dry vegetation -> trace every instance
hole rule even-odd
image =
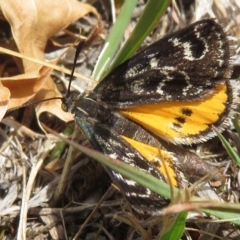
[[[86,87],[86,81],[82,81],[91,75],[102,45],[111,25],[112,14],[110,1],[87,1],[94,5],[89,5],[72,0],[38,1],[0,1],[1,12],[0,25],[0,46],[20,53],[31,58],[24,59],[1,52],[0,70],[2,81],[0,88],[0,110],[2,121],[0,132],[0,239],[136,239],[142,239],[147,236],[150,240],[159,230],[161,220],[137,218],[127,212],[129,207],[120,194],[111,187],[111,181],[101,165],[76,151],[72,153],[73,159],[67,169],[63,170],[68,149],[66,145],[48,131],[48,127],[70,136],[72,129],[69,125],[67,130],[65,123],[73,120],[72,115],[61,110],[61,100],[53,100],[44,102],[35,106],[32,105],[6,113],[8,109],[19,107],[29,101],[34,102],[55,97],[60,97],[64,94],[69,76],[66,72],[66,68],[72,70],[74,54],[73,47],[80,38],[87,37],[93,28],[101,21],[104,27],[99,38],[92,42],[91,46],[84,49],[78,60],[76,72],[80,73],[84,76],[75,79],[72,87],[81,91]],[[146,40],[144,45],[148,45],[166,34],[197,20],[208,17],[217,18],[231,35],[240,39],[240,4],[238,0],[215,0],[211,5],[209,1],[199,0],[193,1],[175,0],[171,4],[151,35]],[[228,176],[226,186],[221,190],[223,199],[234,202],[238,202],[239,196],[239,170],[232,162],[218,140],[214,139],[205,144],[200,144],[193,149],[204,159],[212,161],[222,166],[228,166],[227,171]],[[190,217],[187,227],[193,229],[187,232],[183,239],[212,239],[209,234],[227,239],[239,239],[240,233],[237,227],[229,223],[210,222],[209,217],[194,212]],[[131,22],[126,30],[126,39],[131,31],[143,9],[144,1],[139,1]],[[240,150],[239,139],[233,130],[229,129],[228,138],[235,147]],[[51,60],[52,65],[57,63],[63,71],[53,71],[49,66],[40,64],[46,59]],[[240,60],[239,55],[236,63],[234,75],[238,79],[240,72]],[[89,146],[83,136],[76,134],[75,140],[84,145]],[[59,188],[59,182],[63,173],[68,177]],[[119,4],[115,11],[120,12]],[[213,197],[218,197],[212,190]],[[130,226],[122,222],[128,222]],[[204,218],[208,220],[203,223]]]

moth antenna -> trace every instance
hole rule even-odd
[[[40,103],[51,100],[55,100],[58,99],[62,100],[64,98],[62,97],[52,97],[54,98],[50,98],[46,99],[33,102],[28,102],[20,106],[12,108],[8,110],[7,109],[7,113],[12,112],[21,108],[26,107]]]
[[[69,82],[66,96],[67,98],[70,94],[71,83],[73,79],[73,75],[75,70],[77,59],[86,41],[84,40],[82,41],[80,41],[76,49],[76,53],[75,54],[73,67],[71,73]]]

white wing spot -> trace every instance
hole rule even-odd
[[[152,58],[149,63],[151,67],[152,68],[156,68],[158,65],[158,60],[156,58]]]

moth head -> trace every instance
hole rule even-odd
[[[78,93],[80,92],[72,91],[74,92],[70,92],[67,96],[62,99],[62,103],[61,107],[63,111],[68,112],[70,112],[74,114],[77,106],[78,101],[82,98],[82,94]]]

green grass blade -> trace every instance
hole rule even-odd
[[[147,37],[154,27],[156,23],[164,13],[166,10],[171,1],[169,0],[149,0],[146,5],[144,10],[140,18],[131,35],[124,45],[120,52],[116,58],[108,71],[109,72],[110,72],[117,66],[131,57],[139,47],[146,37]]]
[[[121,11],[115,23],[112,28],[110,33],[105,43],[101,54],[99,58],[95,68],[92,76],[93,78],[94,79],[99,80],[101,75],[103,71],[107,69],[109,65],[112,61],[121,42],[124,33],[131,18],[133,10],[134,10],[138,1],[136,0],[133,0],[129,1],[125,1],[125,2],[122,7]]]
[[[60,158],[60,157],[65,150],[66,146],[66,142],[64,141],[60,142],[58,142],[55,147],[54,147],[50,153],[50,159],[53,159]],[[73,124],[72,126],[67,126],[63,132],[62,134],[67,137],[71,136],[73,132],[74,126],[73,128]]]
[[[238,155],[235,151],[231,146],[228,141],[224,138],[222,134],[215,129],[216,132],[224,147],[228,153],[229,155],[232,159],[233,160],[235,161],[238,166],[240,166],[240,159]]]
[[[124,45],[120,52],[117,56],[113,63],[112,62],[114,56],[120,43],[128,22],[131,16],[131,12],[134,8],[135,0],[133,1],[125,1],[120,14],[117,19],[105,44],[103,52],[99,58],[98,62],[93,74],[93,78],[99,80],[104,72],[104,75],[112,71],[115,67],[119,65],[133,55],[133,54],[139,47],[143,41],[149,34],[161,16],[163,15],[171,1],[169,0],[161,0],[163,1],[155,0],[150,0],[148,1],[142,14],[131,35]],[[107,67],[111,64],[110,68]],[[121,15],[123,11],[124,15]]]
[[[235,128],[240,138],[240,126],[239,122],[237,118],[237,115],[235,115],[233,120],[232,121]]]
[[[240,215],[239,210],[235,212],[231,211],[231,205],[227,203],[226,206],[227,209],[228,207],[228,211],[219,210],[211,209],[201,209],[201,211],[213,216],[214,216],[220,219],[226,220],[226,222],[231,222],[239,226],[240,226]],[[240,208],[240,204],[234,204],[235,206]]]
[[[181,239],[182,236],[185,230],[185,226],[186,220],[188,214],[189,213],[184,211],[184,212],[179,213],[174,221],[174,222],[171,227],[166,233],[162,235],[160,239],[163,240],[177,240]]]

